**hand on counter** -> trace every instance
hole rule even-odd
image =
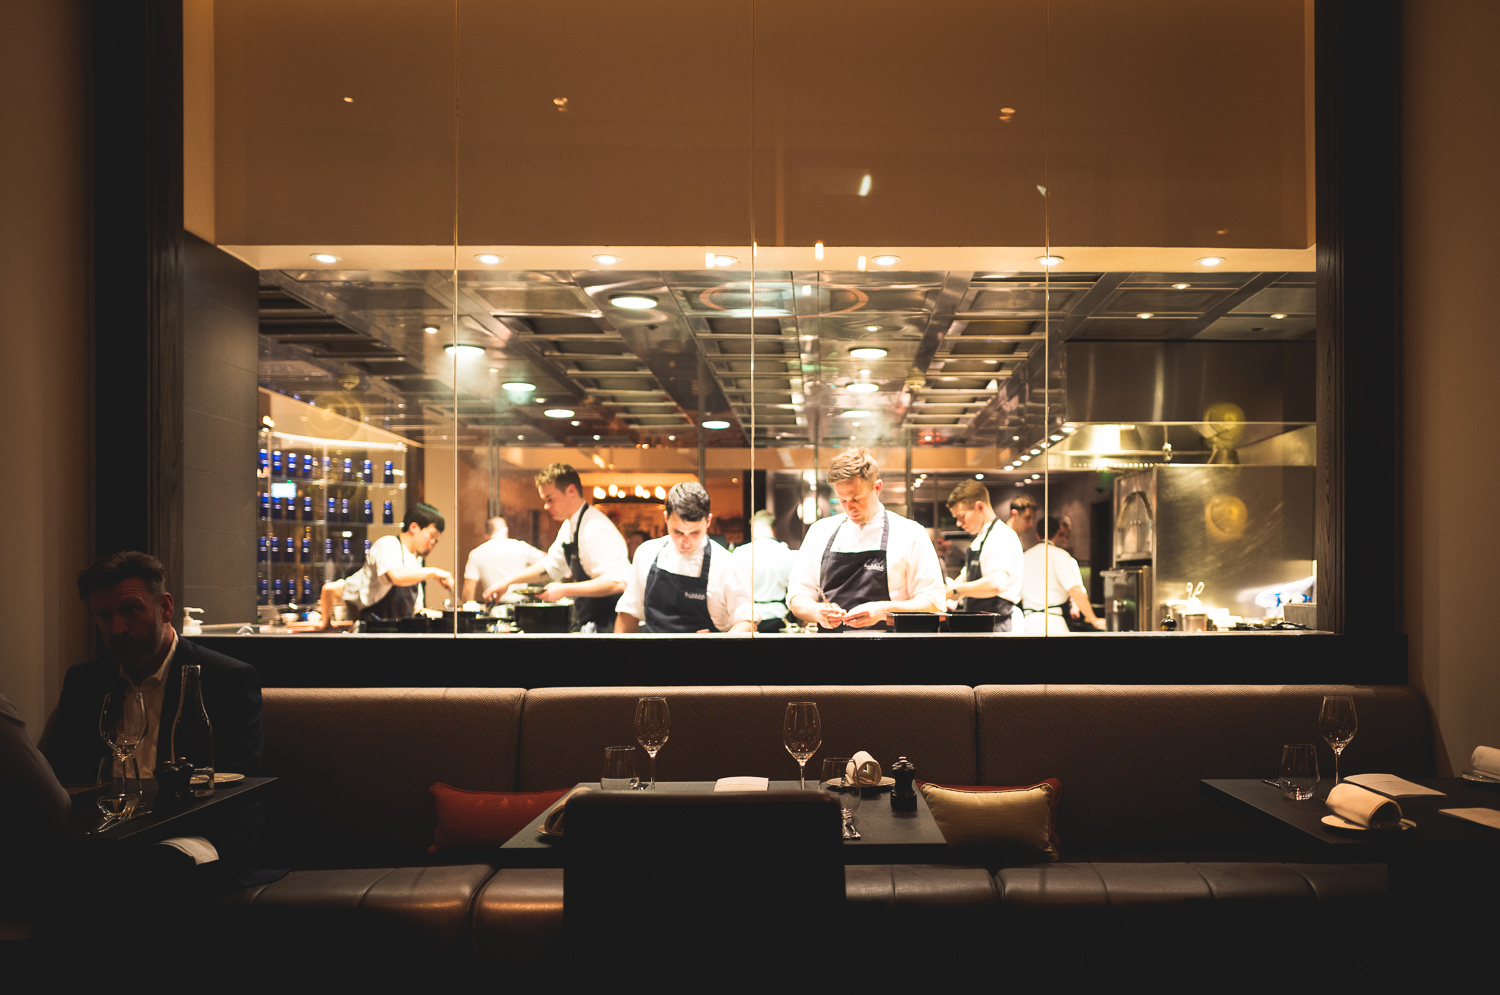
[[[569,597],[570,593],[566,589],[568,585],[561,582],[553,582],[548,584],[538,596],[543,602],[554,603],[565,597]]]
[[[822,603],[817,608],[819,624],[825,628],[834,629],[843,624],[845,613],[841,607],[833,603]]]
[[[877,624],[886,618],[889,612],[889,602],[874,601],[861,604],[845,613],[843,620],[844,624],[854,628],[865,628]]]

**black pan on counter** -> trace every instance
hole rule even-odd
[[[566,633],[572,630],[573,605],[522,602],[514,606],[513,613],[514,625],[518,630],[528,633]]]
[[[998,622],[998,614],[993,612],[972,611],[968,612],[955,612],[948,614],[946,622],[947,631],[955,633],[993,633]]]
[[[940,631],[940,625],[943,615],[933,612],[894,612],[890,613],[895,631],[899,633],[935,633]]]

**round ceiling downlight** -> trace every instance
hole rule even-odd
[[[849,356],[853,358],[864,360],[871,360],[885,358],[887,355],[887,350],[876,347],[860,347],[849,350]]]
[[[506,382],[501,385],[503,389],[509,392],[514,392],[529,393],[537,390],[536,385],[528,382],[515,381]]]
[[[635,294],[619,294],[609,297],[610,303],[620,308],[642,310],[654,308],[658,303],[658,299],[650,296]]]
[[[849,384],[847,388],[851,393],[873,393],[879,391],[879,385],[866,381],[858,381]]]
[[[311,254],[311,258],[317,262],[327,264],[332,264],[340,261],[340,257],[330,253],[321,252]]]
[[[560,419],[572,419],[575,413],[572,409],[562,408],[548,408],[543,413],[546,417]]]
[[[900,261],[900,257],[891,253],[873,256],[871,261],[879,266],[886,267],[892,266]]]
[[[486,265],[495,265],[503,261],[504,257],[491,253],[479,253],[474,258],[479,262]]]
[[[706,429],[715,430],[721,430],[730,428],[730,422],[722,419],[710,419],[702,422],[702,427]]]

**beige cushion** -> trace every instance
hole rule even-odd
[[[942,787],[934,784],[923,784],[920,789],[946,841],[953,847],[1028,851],[1043,859],[1055,860],[1059,857],[1052,842],[1051,819],[1052,787],[1047,784],[1039,784],[1033,787],[998,791],[969,791]]]

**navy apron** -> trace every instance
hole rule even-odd
[[[360,611],[359,618],[363,621],[404,619],[415,615],[418,590],[418,585],[402,586],[393,585],[381,599]]]
[[[1015,604],[1007,599],[997,596],[983,598],[973,597],[964,598],[961,607],[963,611],[986,612],[994,612],[997,616],[994,632],[1010,632],[1012,627],[1011,618]],[[977,545],[972,543],[967,553],[964,577],[969,581],[978,580],[982,575],[980,564],[980,554],[998,520],[994,519],[981,536]]]
[[[889,514],[882,511],[883,525],[879,549],[848,552],[833,552],[832,547],[843,522],[836,527],[823,553],[820,569],[820,583],[825,602],[836,604],[847,610],[869,601],[885,601],[890,599],[888,580],[888,560]],[[842,624],[837,629],[825,630],[820,626],[818,631],[860,631]],[[890,629],[888,622],[884,620],[866,629]]]
[[[705,537],[700,575],[696,578],[661,570],[659,566],[660,551],[651,566],[645,586],[644,599],[645,630],[649,632],[686,632],[695,633],[705,629],[710,632],[717,632],[707,607],[707,592],[709,580],[711,550],[713,541]]]
[[[613,632],[616,613],[615,608],[619,598],[619,594],[606,597],[577,597],[574,601],[570,631],[579,631],[583,625],[591,621],[595,623],[597,633]],[[580,582],[591,579],[582,566],[579,550],[579,536],[583,516],[591,506],[585,501],[573,530],[573,540],[562,545],[572,582]]]

